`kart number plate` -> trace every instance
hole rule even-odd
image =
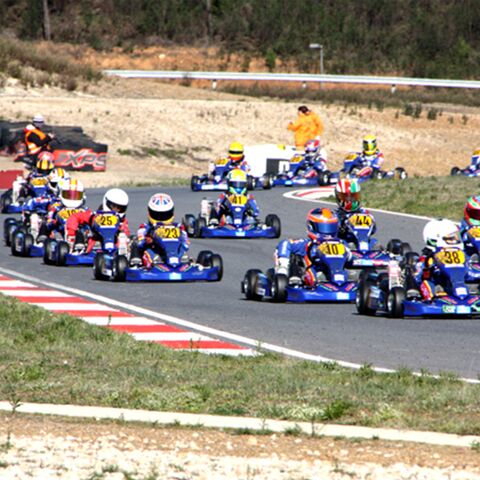
[[[360,214],[356,214],[351,217],[350,218],[349,220],[352,225],[357,228],[368,228],[373,224],[373,220],[371,216],[370,215]]]
[[[337,299],[340,300],[348,300],[349,298],[349,294],[344,292],[338,292],[336,295]]]
[[[439,262],[445,265],[463,265],[465,262],[465,255],[463,251],[456,249],[444,249],[437,253],[436,257]]]
[[[468,230],[468,234],[473,238],[478,239],[480,239],[480,229],[479,227],[475,227]]]
[[[338,242],[325,242],[320,245],[319,246],[318,248],[321,253],[326,256],[341,256],[345,254],[345,247],[342,243]]]
[[[215,160],[215,165],[220,166],[224,166],[228,163],[228,159],[220,159],[216,161]]]
[[[176,239],[180,238],[180,228],[175,226],[159,226],[155,231],[155,235],[159,237],[159,238]]]
[[[352,154],[348,154],[345,158],[345,160],[351,161],[356,159],[357,158],[357,154],[355,153],[350,153]]]
[[[118,222],[118,218],[116,215],[112,214],[100,214],[95,217],[95,223],[102,227],[110,227],[115,226]]]
[[[294,164],[299,163],[302,161],[302,157],[300,156],[294,156],[290,161],[290,163]]]
[[[61,219],[66,220],[72,215],[80,211],[78,209],[74,209],[64,208],[58,212],[58,215]]]
[[[247,196],[245,195],[232,195],[229,197],[230,203],[234,206],[242,206],[246,204],[247,200]]]
[[[47,184],[47,178],[34,178],[30,180],[31,185],[34,186],[43,186]]]

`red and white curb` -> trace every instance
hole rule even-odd
[[[157,343],[169,348],[184,350],[193,350],[208,354],[239,355],[253,356],[257,354],[254,350],[232,343],[216,339],[171,325],[139,316],[73,295],[58,290],[40,287],[31,283],[16,279],[0,274],[0,293],[17,299],[23,302],[46,309],[54,313],[65,313],[77,317],[90,324],[102,326],[118,332],[130,334],[137,340]]]
[[[333,195],[335,190],[335,186],[331,185],[316,188],[297,190],[285,193],[284,197],[307,201],[317,201],[323,198]]]

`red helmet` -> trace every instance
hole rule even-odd
[[[340,179],[336,185],[335,190],[335,194],[337,203],[340,208],[347,212],[352,212],[358,210],[360,206],[360,185],[357,179]]]
[[[338,219],[330,209],[326,208],[316,208],[309,211],[306,220],[308,237],[314,241],[320,241],[325,239],[325,237],[336,237],[338,230]]]
[[[319,151],[320,147],[320,142],[317,138],[316,140],[309,140],[305,143],[304,148],[306,154],[311,154],[309,155],[315,154]]]
[[[480,226],[480,196],[473,196],[468,199],[464,209],[464,218],[466,223],[471,226]]]

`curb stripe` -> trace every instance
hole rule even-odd
[[[114,331],[127,334],[139,341],[146,341],[158,344],[168,348],[190,350],[196,350],[210,354],[237,355],[243,355],[252,356],[257,354],[251,349],[224,341],[217,340],[205,335],[143,317],[124,311],[74,295],[57,290],[40,287],[30,283],[13,279],[4,275],[0,275],[0,293],[23,302],[57,313],[71,314],[90,324],[106,327]]]

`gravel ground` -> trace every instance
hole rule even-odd
[[[477,450],[392,442],[350,440],[273,435],[241,435],[219,431],[176,428],[150,427],[117,423],[91,423],[17,414],[1,416],[0,437],[0,476],[1,480],[22,479],[135,479],[202,480],[231,479],[254,480],[307,480],[334,479],[397,480],[404,479],[441,480],[469,480],[480,479],[480,454]]]

